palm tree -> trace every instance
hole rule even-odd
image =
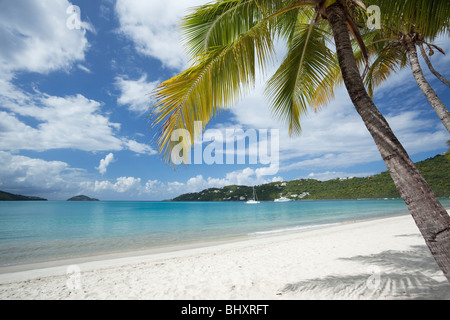
[[[371,38],[367,43],[370,51],[375,57],[365,80],[369,93],[373,94],[374,86],[378,85],[388,77],[390,73],[408,65],[408,61],[418,86],[446,128],[450,133],[450,113],[424,76],[418,57],[416,46],[420,48],[422,55],[430,70],[434,74],[443,82],[449,86],[449,82],[433,68],[423,46],[427,46],[432,54],[435,49],[445,54],[443,50],[432,43],[440,34],[449,33],[450,2],[445,0],[431,0],[427,1],[417,0],[368,0],[370,2],[379,6],[383,15],[382,29],[369,32],[364,36]],[[425,3],[426,7],[420,6]]]
[[[396,186],[399,191],[433,255],[446,277],[450,282],[450,217],[435,196],[382,115],[378,110],[365,89],[353,51],[349,29],[362,48],[364,48],[354,17],[358,17],[362,9],[354,4],[362,5],[360,0],[221,0],[214,3],[198,7],[183,19],[182,26],[187,51],[192,58],[192,66],[174,77],[160,84],[153,95],[157,102],[151,107],[153,126],[159,126],[158,137],[159,151],[168,162],[175,142],[170,138],[174,130],[183,128],[194,134],[191,141],[182,140],[186,147],[190,146],[197,130],[195,121],[202,121],[203,125],[220,111],[233,105],[248,90],[254,86],[258,68],[264,71],[275,52],[273,39],[285,40],[288,49],[286,57],[268,83],[266,93],[270,99],[274,115],[286,121],[290,132],[301,132],[300,117],[317,97],[318,87],[331,87],[330,82],[336,76],[329,76],[335,65],[339,64],[345,86],[356,109],[373,138]],[[330,48],[331,43],[335,43],[336,55]],[[332,98],[325,94],[322,99]]]

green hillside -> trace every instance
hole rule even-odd
[[[0,201],[47,201],[47,199],[45,199],[37,197],[32,197],[20,195],[13,194],[6,192],[0,191]]]
[[[340,199],[394,198],[400,198],[399,194],[388,172],[386,171],[373,176],[361,178],[337,179],[325,181],[320,181],[312,179],[302,179],[283,182],[276,182],[255,186],[258,199],[262,201],[266,200],[271,201],[282,196],[297,200]],[[437,197],[450,197],[450,162],[442,155],[438,155],[415,164],[416,165],[435,193]],[[200,192],[184,194],[172,199],[172,201],[245,201],[252,196],[252,188],[247,186],[242,186],[233,185],[220,188],[212,188],[204,190]]]

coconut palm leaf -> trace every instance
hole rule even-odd
[[[427,42],[422,42],[418,45],[421,52],[422,56],[428,67],[431,72],[442,82],[449,87],[450,87],[450,81],[449,81],[443,76],[438,72],[436,71],[431,62],[428,56],[432,56],[434,53],[433,47],[441,53],[445,55],[445,53],[443,49],[435,45],[426,43]],[[428,46],[429,52],[429,54],[427,54],[424,47],[424,43]]]
[[[333,57],[333,53],[327,46],[323,24],[317,24],[316,16],[314,16],[309,24],[298,23],[292,33],[286,57],[277,71],[268,82],[266,90],[266,94],[271,101],[271,107],[274,115],[288,124],[290,134],[301,132],[300,116],[305,113],[313,100],[316,87],[321,83],[328,73],[328,68]]]
[[[370,96],[373,97],[375,88],[379,86],[383,82],[392,74],[397,72],[401,69],[407,66],[408,61],[406,51],[402,47],[393,45],[394,46],[387,46],[380,55],[376,56],[365,78],[364,77],[364,82]]]
[[[328,72],[317,85],[314,92],[311,97],[311,108],[312,106],[316,112],[322,107],[328,105],[334,98],[335,94],[335,90],[342,85],[343,81],[341,71],[339,64],[338,58],[336,53],[334,53],[332,58],[328,62],[327,69],[328,67]]]
[[[245,91],[254,85],[257,60],[260,67],[264,66],[273,51],[273,44],[269,30],[263,21],[250,26],[246,32],[235,38],[223,39],[224,44],[209,47],[195,57],[195,62],[191,67],[172,78],[160,84],[153,94],[157,102],[151,109],[151,118],[154,126],[160,125],[158,139],[159,150],[166,161],[170,161],[170,153],[174,143],[171,142],[171,135],[177,128],[183,128],[191,132],[191,140],[182,140],[187,149],[194,139],[195,121],[201,121],[205,124],[221,110],[236,103]]]
[[[261,14],[260,7],[254,0],[229,0],[192,8],[192,13],[184,17],[181,23],[181,28],[186,51],[191,57],[195,57],[209,48],[230,43],[237,39],[239,36],[249,30],[255,23],[255,21],[261,20]]]
[[[394,30],[401,30],[407,33],[413,29],[424,36],[433,38],[442,33],[449,33],[450,1],[444,0],[366,0],[367,5],[375,5],[379,6],[382,13],[381,17],[384,29],[388,27]]]
[[[269,83],[269,89],[265,91],[271,96],[274,114],[289,122],[289,133],[300,133],[300,117],[306,110],[308,105],[323,104],[330,101],[334,95],[333,91],[325,91],[337,78],[337,61],[325,44],[332,43],[331,30],[318,22],[326,4],[324,0],[224,0],[196,8],[184,18],[181,24],[186,49],[191,58],[192,66],[183,72],[160,84],[154,92],[154,98],[157,103],[151,107],[151,121],[154,127],[158,126],[157,143],[164,159],[168,161],[173,147],[179,141],[171,141],[172,132],[180,128],[186,129],[192,134],[182,141],[187,149],[195,138],[194,130],[196,121],[201,121],[204,125],[221,110],[235,104],[254,83],[256,70],[264,70],[274,51],[272,42],[274,37],[287,38],[290,47],[288,56],[277,73]],[[365,50],[355,23],[348,21],[349,27],[357,39],[363,54]],[[297,79],[292,88],[282,83],[283,79]],[[333,72],[329,72],[329,68],[335,68]],[[289,90],[291,97],[287,98]]]
[[[314,0],[286,0],[282,1],[260,0],[227,0],[192,8],[192,13],[183,18],[181,25],[185,47],[187,52],[191,57],[195,57],[207,48],[230,43],[238,38],[258,22],[264,21],[268,23],[271,31],[275,29],[274,25],[285,29],[290,30],[289,25],[286,25],[287,17],[284,13],[291,12],[293,9],[313,5]],[[283,13],[282,19],[277,18]]]

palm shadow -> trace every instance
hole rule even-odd
[[[444,299],[450,299],[450,283],[443,277],[442,273],[425,245],[423,246],[412,246],[410,251],[400,251],[390,250],[370,255],[360,255],[349,258],[341,258],[341,260],[358,262],[367,266],[367,272],[356,275],[332,275],[322,278],[311,279],[293,283],[286,284],[280,292],[284,295],[292,295],[300,298],[329,299]]]

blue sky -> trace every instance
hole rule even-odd
[[[376,147],[351,103],[344,89],[339,90],[334,101],[317,113],[312,111],[302,120],[303,134],[290,138],[285,125],[273,118],[263,94],[263,85],[259,85],[233,108],[220,114],[209,124],[207,128],[280,129],[280,167],[276,174],[266,175],[263,164],[225,165],[192,165],[175,169],[165,163],[157,153],[147,116],[149,94],[158,83],[171,77],[184,68],[187,62],[180,45],[176,24],[189,7],[205,3],[200,0],[167,0],[163,1],[119,0],[76,1],[58,0],[46,1],[17,0],[0,2],[0,142],[0,190],[21,194],[40,196],[52,200],[64,200],[79,193],[105,200],[159,200],[168,199],[183,193],[232,184],[254,185],[272,181],[312,178],[323,180],[340,177],[367,176],[386,170]],[[450,137],[416,85],[410,70],[406,67],[376,90],[375,102],[414,161],[419,161],[447,150],[445,143]],[[449,90],[426,70],[426,76],[446,106],[450,101]],[[436,53],[431,59],[437,69],[450,78],[450,57]],[[71,12],[66,10],[73,4],[80,8],[81,23],[79,28],[70,27]],[[450,52],[450,41],[445,37],[436,43]]]

